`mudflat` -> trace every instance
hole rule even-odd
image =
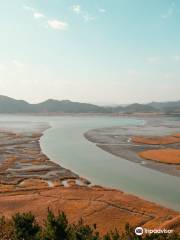
[[[9,185],[8,184],[16,186],[16,188],[21,187],[23,182],[28,179],[40,179],[45,181],[49,184],[51,184],[58,179],[58,180],[71,179],[78,179],[78,175],[74,173],[69,170],[64,168],[49,160],[41,151],[40,147],[39,140],[42,135],[41,131],[23,132],[11,132],[7,131],[5,132],[0,132],[0,180],[1,184]]]
[[[88,131],[84,135],[89,141],[94,142],[97,146],[106,151],[122,158],[126,160],[132,161],[140,164],[143,166],[172,175],[180,177],[179,164],[180,160],[179,158],[180,140],[179,136],[180,130],[180,122],[176,118],[158,117],[156,116],[152,117],[144,117],[145,124],[141,126],[131,126],[117,127],[96,129]]]
[[[31,211],[37,216],[41,224],[47,213],[48,206],[55,212],[64,210],[72,222],[76,221],[83,217],[86,223],[91,224],[96,223],[100,232],[104,233],[115,228],[123,230],[125,223],[128,222],[134,226],[143,226],[149,228],[164,228],[173,229],[180,232],[180,218],[179,213],[175,211],[150,202],[118,190],[89,185],[89,181],[81,177],[69,170],[64,168],[49,160],[41,151],[39,140],[47,126],[41,125],[32,130],[15,131],[13,132],[8,129],[0,131],[0,174],[0,214],[9,217],[17,212]]]

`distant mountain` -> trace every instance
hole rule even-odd
[[[0,96],[0,113],[21,113],[30,112],[30,107],[28,103],[22,100],[16,100],[12,98],[4,96]]]
[[[180,101],[174,102],[166,102],[162,103],[154,102],[147,104],[140,104],[136,103],[125,106],[103,107],[92,104],[87,103],[73,102],[69,100],[63,100],[61,101],[52,99],[42,102],[38,104],[31,104],[23,100],[18,100],[8,97],[4,96],[0,96],[0,113],[125,113],[129,114],[136,113],[156,113],[160,112],[167,113],[180,113]]]
[[[124,107],[120,106],[117,106],[113,107],[106,107],[106,110],[111,113],[123,113],[124,111]]]
[[[50,99],[46,101],[38,104],[37,103],[35,107],[37,112],[55,112],[72,113],[102,113],[107,112],[106,108],[91,104],[85,103],[74,102],[67,100],[60,101],[51,99]]]
[[[174,113],[172,112],[177,113],[175,112],[180,113],[180,101],[173,101],[171,102],[153,102],[148,104],[148,106],[150,106],[160,110],[161,112],[168,113]]]
[[[29,103],[22,100],[18,100],[4,96],[0,96],[0,113],[105,113],[109,111],[106,108],[86,103],[72,102],[68,100],[59,101],[57,100],[50,99],[41,103],[37,104],[29,104]]]
[[[124,108],[124,112],[127,113],[149,113],[158,112],[160,111],[156,108],[148,105],[135,103],[130,105],[129,105],[125,107]]]

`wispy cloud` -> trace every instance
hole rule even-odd
[[[11,62],[17,67],[23,67],[25,65],[23,63],[18,60],[15,59]]]
[[[73,5],[72,7],[71,5],[71,10],[76,14],[80,16],[85,22],[89,22],[95,20],[95,17],[91,14],[86,11],[84,11],[80,5]]]
[[[168,10],[167,13],[161,15],[161,18],[166,19],[170,17],[174,14],[175,10],[175,2],[172,2],[171,5]]]
[[[167,72],[164,76],[165,79],[170,80],[174,79],[175,78],[175,74],[170,72],[168,74]]]
[[[135,77],[139,75],[139,72],[135,69],[130,69],[127,71],[127,75],[130,77]]]
[[[175,55],[177,56],[173,56],[173,59],[176,61],[180,61],[180,55]]]
[[[38,11],[37,11],[33,8],[29,6],[25,5],[23,8],[27,11],[31,12],[34,18],[36,19],[45,18],[46,16],[42,13]]]
[[[180,62],[180,55],[173,55],[175,56],[171,55],[173,56],[168,56],[165,58],[164,58],[161,56],[154,56],[148,57],[146,58],[146,62],[150,64],[157,64],[168,63],[172,63],[172,61],[175,61]]]
[[[54,19],[55,20],[48,20],[48,26],[53,29],[60,30],[64,30],[64,31],[68,29],[69,26],[67,22],[65,22]]]
[[[67,22],[61,21],[56,19],[50,20],[46,15],[41,12],[36,10],[33,8],[29,6],[25,5],[23,8],[27,11],[31,12],[35,20],[36,19],[44,19],[44,25],[56,30],[60,30],[64,31],[68,29],[69,26]],[[78,7],[77,6],[79,5],[76,5],[76,11],[78,11]]]
[[[86,15],[83,15],[83,18],[85,22],[95,21],[93,20],[97,19],[93,16],[88,14],[84,14]]]
[[[160,57],[154,56],[150,57],[149,57],[145,60],[150,64],[159,64],[161,61]]]
[[[23,8],[28,11],[34,12],[35,11],[34,8],[30,7],[31,6],[24,5]]]
[[[21,61],[20,61],[16,59],[12,60],[11,60],[5,63],[0,63],[0,72],[6,75],[9,74],[22,73],[26,68],[27,70],[27,65]]]
[[[99,11],[100,13],[104,13],[105,14],[107,12],[106,9],[102,8],[100,8]]]
[[[81,6],[79,5],[73,5],[72,7],[72,11],[76,13],[76,14],[80,14],[81,12]]]
[[[35,19],[45,18],[45,15],[40,12],[34,12],[33,15]]]
[[[0,71],[3,71],[6,67],[4,64],[0,63]]]
[[[15,59],[13,60],[12,61],[12,65],[16,70],[20,72],[23,71],[24,67],[25,69],[25,64],[20,61],[16,59]]]

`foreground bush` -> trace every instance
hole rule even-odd
[[[0,218],[0,240],[142,240],[180,240],[180,237],[176,234],[164,235],[166,234],[152,234],[147,236],[140,237],[135,235],[134,231],[134,227],[132,227],[127,223],[125,227],[124,233],[120,234],[116,229],[106,234],[102,238],[96,228],[96,225],[91,226],[84,224],[83,220],[81,220],[76,224],[70,224],[64,212],[62,212],[55,216],[52,211],[48,210],[47,217],[42,227],[38,224],[34,216],[30,213],[24,213],[22,214],[18,213],[11,218],[11,220],[7,220],[3,217]]]

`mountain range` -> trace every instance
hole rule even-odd
[[[125,113],[129,114],[136,113],[180,113],[180,101],[168,102],[153,102],[146,104],[140,104],[136,103],[125,106],[105,107],[87,103],[73,102],[69,100],[62,100],[62,101],[51,99],[45,101],[37,104],[31,104],[23,100],[18,100],[5,96],[0,95],[0,113]]]

